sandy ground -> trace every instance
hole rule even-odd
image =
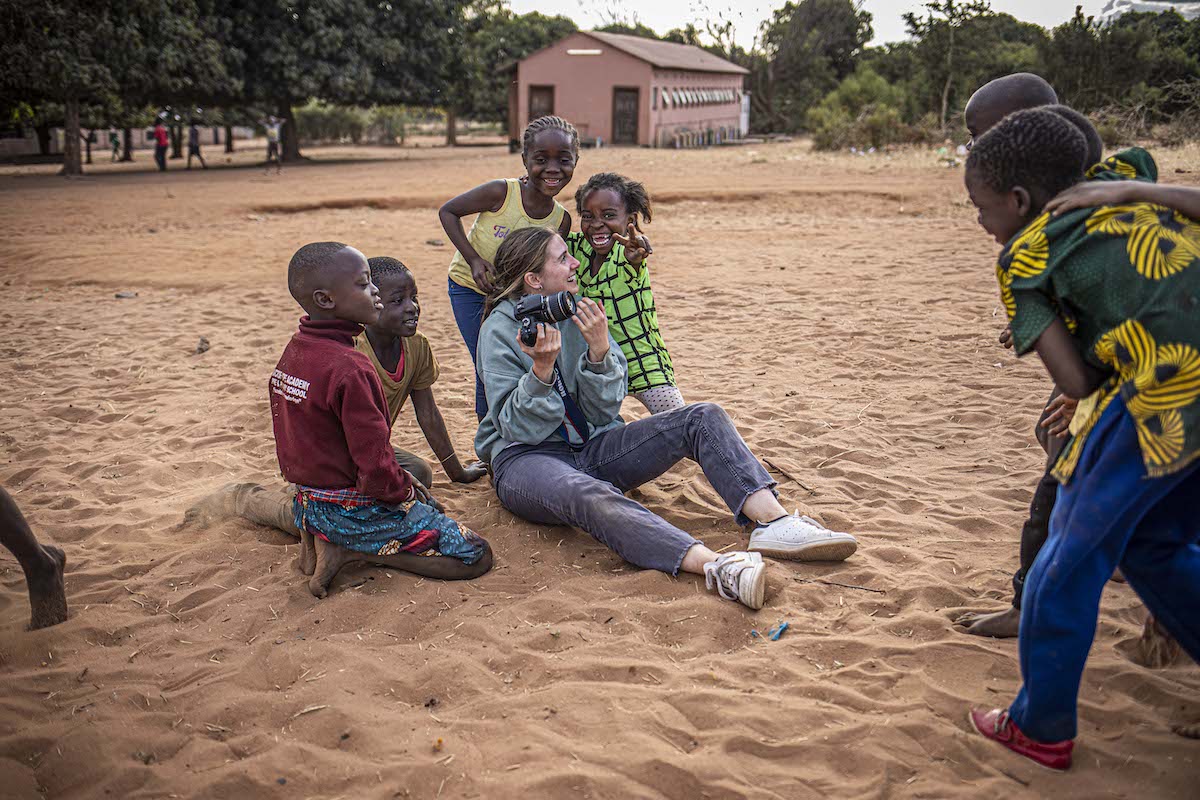
[[[1141,628],[1143,609],[1130,588],[1110,583],[1083,688],[1076,766],[1066,777],[1040,770],[967,731],[967,707],[1008,702],[1019,685],[1015,642],[965,637],[950,622],[963,609],[1005,607],[1020,525],[1043,458],[1030,432],[1049,385],[1034,359],[1018,362],[995,343],[1002,324],[991,265],[996,248],[976,225],[960,177],[926,152],[860,158],[812,154],[801,142],[712,151],[585,150],[571,190],[594,171],[614,169],[645,181],[654,199],[655,291],[685,397],[722,403],[780,480],[784,499],[859,537],[860,552],[842,565],[771,565],[768,607],[756,613],[706,594],[701,581],[636,570],[578,531],[524,524],[500,508],[487,482],[455,486],[439,475],[435,491],[454,514],[488,536],[498,554],[495,571],[472,583],[441,584],[373,568],[345,570],[324,602],[313,599],[294,566],[297,546],[284,534],[238,521],[186,535],[171,530],[191,503],[230,480],[277,481],[265,382],[299,315],[284,286],[287,258],[303,242],[333,238],[410,263],[424,292],[422,325],[444,366],[436,391],[460,453],[473,439],[470,364],[453,322],[444,285],[450,252],[433,210],[443,199],[486,179],[519,173],[519,160],[502,149],[313,150],[316,162],[275,176],[249,167],[157,174],[125,165],[66,182],[44,167],[0,168],[0,385],[0,477],[42,537],[67,551],[70,621],[31,633],[20,567],[0,552],[0,784],[6,797],[950,798],[1015,796],[1176,798],[1190,795],[1200,774],[1200,745],[1172,734],[1170,723],[1200,718],[1200,672],[1190,664],[1150,672],[1122,655]],[[683,465],[636,493],[644,503],[719,549],[746,541],[694,465]],[[1200,183],[1200,147],[1159,153],[1164,181]],[[433,458],[409,412],[397,423],[394,442]],[[791,629],[777,642],[751,637],[786,619]]]

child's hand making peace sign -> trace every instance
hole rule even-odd
[[[626,235],[614,234],[613,238],[624,246],[626,260],[632,265],[637,266],[641,264],[648,255],[652,254],[653,250],[647,237],[638,233],[632,220],[628,225]]]

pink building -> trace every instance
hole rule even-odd
[[[518,61],[509,99],[509,137],[518,140],[526,123],[541,116],[554,114],[573,122],[583,140],[600,140],[603,144],[669,147],[708,145],[746,134],[748,99],[742,88],[745,69],[694,46],[601,32],[577,32]]]

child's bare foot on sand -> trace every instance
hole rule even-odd
[[[298,536],[292,513],[292,498],[294,491],[290,486],[271,489],[255,483],[230,483],[202,499],[185,512],[183,521],[176,527],[177,531],[192,529],[204,529],[225,520],[237,517],[259,524],[281,530],[294,536]]]
[[[1192,739],[1200,739],[1200,721],[1193,723],[1181,723],[1172,725],[1171,731],[1181,736]]]
[[[1150,668],[1162,668],[1172,665],[1180,656],[1183,650],[1166,629],[1159,625],[1153,615],[1148,615],[1140,638],[1124,648],[1128,658],[1135,663]]]
[[[34,630],[59,624],[67,619],[68,613],[65,592],[64,570],[65,566],[65,555],[60,548],[50,545],[41,545],[46,557],[43,567],[26,572],[31,608],[31,620],[29,629]]]
[[[1006,610],[992,613],[974,612],[966,613],[954,620],[954,624],[964,627],[964,632],[973,635],[997,638],[1009,638],[1016,637],[1019,632],[1020,610],[1011,606]]]
[[[301,548],[297,563],[299,569],[304,575],[313,576],[316,566],[316,555],[314,543],[314,536],[310,533],[306,531],[302,531],[300,535],[301,541]]]
[[[319,537],[309,535],[314,546],[315,556],[315,567],[309,582],[309,590],[316,598],[326,598],[329,586],[342,567],[353,562],[363,560],[363,555],[335,545]]]
[[[225,520],[239,515],[239,497],[254,489],[262,490],[261,485],[250,483],[230,483],[202,499],[186,511],[183,520],[175,530],[196,529],[204,529]]]

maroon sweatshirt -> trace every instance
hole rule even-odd
[[[279,464],[284,478],[297,485],[332,490],[351,488],[385,503],[395,504],[412,499],[413,490],[411,476],[397,465],[391,444],[388,408],[378,377],[368,357],[354,348],[353,338],[364,330],[361,325],[343,320],[314,321],[305,316],[285,349],[270,380],[269,396]]]

